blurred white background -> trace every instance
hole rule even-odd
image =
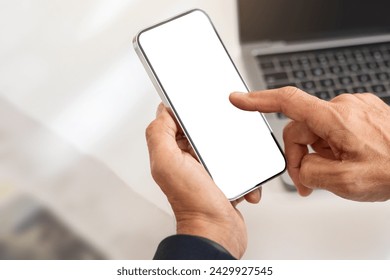
[[[124,259],[150,259],[159,241],[174,232],[175,226],[170,207],[150,176],[144,132],[146,126],[153,118],[159,99],[132,47],[132,38],[140,29],[192,8],[201,8],[209,14],[238,67],[242,69],[237,29],[235,0],[192,1],[166,0],[159,1],[145,0],[86,0],[82,1],[36,0],[0,1],[0,220],[22,195],[26,195],[53,213],[63,224],[107,258]],[[264,186],[262,204],[251,206],[244,204],[240,206],[247,221],[250,241],[245,259],[390,259],[390,203],[357,203],[344,200],[323,192],[318,192],[305,199],[285,190],[278,178]],[[36,240],[29,235],[26,240]]]

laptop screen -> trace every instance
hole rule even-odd
[[[239,29],[241,42],[249,42],[270,40],[273,41],[289,41],[346,36],[356,36],[361,35],[387,33],[390,29],[390,0],[372,0],[368,1],[344,0],[238,0]]]

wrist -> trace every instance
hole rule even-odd
[[[237,231],[232,223],[227,222],[223,221],[208,220],[207,218],[197,218],[183,219],[177,218],[177,234],[199,236],[210,240],[220,245],[226,250],[233,256],[238,259],[240,259],[244,253],[246,249],[247,244],[246,233],[245,234],[245,238],[241,238],[242,234]]]

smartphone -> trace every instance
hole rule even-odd
[[[229,200],[234,200],[257,188],[263,183],[280,174],[286,169],[286,163],[285,158],[264,116],[258,112],[249,112],[240,110],[231,104],[229,100],[229,94],[234,91],[243,92],[249,92],[246,85],[228,53],[209,17],[203,10],[195,9],[179,15],[141,31],[136,35],[133,41],[135,49],[162,100],[166,106],[170,108],[186,136],[201,163],[208,172],[216,184]]]

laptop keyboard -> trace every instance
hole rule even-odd
[[[381,43],[379,44],[374,44],[309,51],[268,55],[261,55],[256,57],[263,72],[263,76],[268,88],[269,89],[287,86],[294,86],[299,88],[324,100],[329,100],[342,93],[360,93],[367,92],[374,93],[390,106],[390,43]]]

